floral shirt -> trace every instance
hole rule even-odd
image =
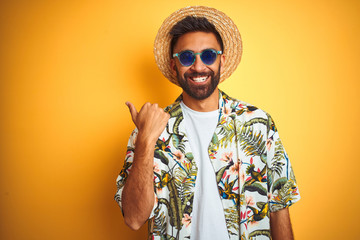
[[[270,239],[270,212],[276,211],[289,206],[300,199],[299,192],[291,165],[280,139],[272,118],[265,112],[244,102],[232,98],[219,90],[219,118],[217,126],[208,149],[209,156],[215,172],[219,194],[222,202],[229,239]],[[170,118],[166,127],[154,146],[154,183],[155,205],[149,218],[149,239],[189,239],[191,234],[191,224],[192,208],[197,172],[197,168],[186,133],[180,103],[182,96],[164,110],[170,114]],[[124,166],[117,179],[117,191],[115,198],[121,208],[121,194],[133,160],[137,128],[131,134],[128,144],[128,149]]]

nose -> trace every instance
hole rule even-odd
[[[198,72],[202,72],[206,67],[206,66],[202,61],[200,57],[200,55],[196,55],[195,61],[193,65],[191,67],[194,71]]]

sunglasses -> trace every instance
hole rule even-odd
[[[200,55],[200,58],[205,65],[209,65],[213,64],[216,60],[217,59],[217,55],[221,55],[222,53],[222,51],[217,51],[213,49],[206,49],[199,53],[194,53],[193,51],[187,50],[177,53],[173,54],[173,58],[176,57],[178,58],[180,62],[183,66],[188,67],[194,64],[196,57],[196,55]]]

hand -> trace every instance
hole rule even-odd
[[[138,113],[133,103],[128,102],[124,103],[128,106],[132,119],[132,120],[139,131],[139,135],[143,136],[143,139],[147,139],[151,141],[156,141],[160,135],[163,131],[170,117],[169,113],[164,112],[164,110],[158,106],[158,104],[145,103],[142,107]]]

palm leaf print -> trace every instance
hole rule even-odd
[[[185,157],[191,162],[194,158],[192,153],[190,152],[189,152],[185,154]]]
[[[258,133],[253,132],[252,127],[243,127],[241,131],[240,130],[239,135],[237,139],[240,139],[240,145],[241,149],[245,152],[246,156],[260,156],[264,154],[266,147],[266,143],[263,139],[263,135],[260,132]]]
[[[266,114],[268,118],[268,122],[267,125],[268,135],[270,131],[270,130],[274,132],[277,132],[277,129],[273,120],[271,116],[267,113]]]
[[[232,142],[232,140],[235,139],[235,122],[233,121],[228,121],[227,123],[222,125],[218,135],[223,135],[223,136],[217,143],[218,146],[223,146],[226,148],[230,142],[231,144]]]
[[[174,123],[173,130],[174,134],[179,135],[180,135],[179,132],[179,126],[182,120],[183,120],[183,116],[182,111],[176,118],[175,122]]]
[[[164,155],[163,151],[157,149],[157,150],[154,151],[154,158],[156,158],[160,159],[163,164],[167,165],[169,163],[168,158]]]
[[[267,125],[268,121],[267,119],[261,118],[255,118],[250,120],[246,122],[245,122],[243,126],[246,127],[252,126],[252,125],[260,123],[260,124]]]
[[[225,170],[227,170],[228,166],[225,166],[221,168],[216,174],[216,180],[218,184],[221,180],[224,174]]]
[[[177,149],[178,149],[182,152],[186,151],[185,150],[185,145],[183,140],[184,136],[184,135],[173,134],[172,136],[172,140],[173,146]]]
[[[214,134],[212,137],[211,143],[214,145],[218,145],[218,138],[217,134]]]
[[[176,168],[174,177],[175,176],[174,180],[178,195],[181,199],[184,199],[190,195],[191,195],[192,191],[192,188],[194,183],[193,179],[195,179],[196,175],[196,174],[192,167],[192,169],[190,169],[189,175],[184,171],[180,168]]]
[[[225,208],[224,210],[226,223],[228,231],[230,235],[237,235],[239,231],[239,214],[236,205],[231,206],[233,207]]]
[[[280,139],[276,141],[275,146],[275,150],[274,157],[268,170],[269,184],[271,185],[276,173],[280,177],[283,170],[283,166],[286,164],[283,161],[286,159],[284,158],[285,154],[284,149],[281,143]]]
[[[282,144],[280,139],[278,139],[275,143],[275,152],[274,156],[273,161],[278,162],[282,160],[284,160],[285,152]],[[280,171],[280,173],[279,176],[281,173]]]
[[[172,108],[168,109],[165,109],[166,112],[169,112],[170,116],[171,117],[175,117],[181,114],[182,114],[182,110],[180,104],[178,103],[179,104],[174,104]]]
[[[273,194],[275,190],[279,190],[285,185],[288,180],[286,177],[282,177],[282,178],[277,179],[274,183],[272,187],[272,192]]]
[[[250,233],[249,236],[250,239],[255,238],[255,237],[263,235],[269,237],[267,238],[271,239],[270,230],[266,229],[267,230],[257,230]]]
[[[169,191],[169,198],[170,200],[169,205],[170,205],[168,209],[170,217],[170,224],[178,230],[180,230],[182,226],[182,221],[181,223],[182,218],[181,205],[181,200],[178,193],[175,183],[175,181],[170,181],[168,185]]]
[[[243,189],[245,190],[243,191],[257,192],[261,195],[262,195],[266,196],[267,194],[267,190],[259,183],[255,182],[250,185],[245,185]]]
[[[231,144],[234,138],[236,140],[239,134],[238,133],[239,129],[241,129],[242,124],[243,123],[238,120],[231,118],[233,120],[229,120],[220,126],[221,127],[217,135],[223,135],[222,136],[222,137],[219,141],[217,136],[213,136],[212,142],[210,142],[218,147],[227,147],[230,142]]]
[[[291,205],[291,200],[292,202],[295,198],[295,194],[291,193],[296,189],[296,185],[294,181],[292,180],[288,180],[286,178],[281,178],[274,183],[273,191],[274,193],[277,189],[278,190],[278,194],[277,195],[274,199],[275,203],[273,207],[274,212],[275,211],[283,208],[286,206]],[[286,180],[288,181],[284,182]]]
[[[292,168],[291,166],[290,169],[290,179],[294,181],[295,184],[296,182],[296,181],[293,169]]]
[[[158,235],[162,236],[166,235],[166,218],[164,212],[162,212],[159,214],[160,209],[158,207],[156,210],[155,208],[155,212],[154,225],[153,232],[157,234]]]

